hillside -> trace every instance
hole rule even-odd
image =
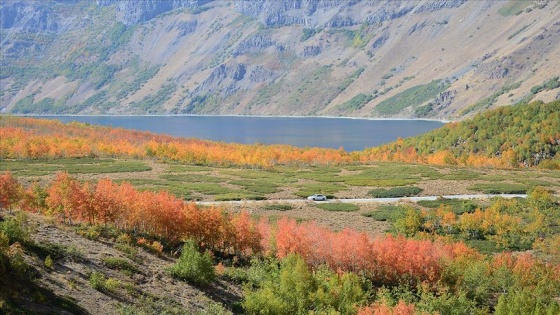
[[[470,119],[460,122],[447,124],[443,127],[422,135],[409,138],[371,149],[370,158],[380,158],[409,161],[421,161],[433,164],[454,164],[474,166],[522,167],[539,166],[544,168],[555,169],[560,169],[560,104],[560,100],[545,104],[540,102],[504,107],[482,113]]]
[[[274,208],[251,213],[230,208],[210,208],[182,200],[169,193],[133,187],[130,183],[102,178],[95,180],[95,166],[73,168],[90,173],[81,180],[61,171],[41,183],[24,186],[19,183],[50,168],[17,170],[17,178],[7,171],[0,174],[0,313],[15,314],[239,314],[396,314],[411,315],[419,313],[439,314],[558,314],[560,307],[560,224],[560,204],[548,187],[558,188],[558,172],[543,172],[545,176],[555,176],[546,188],[534,187],[529,190],[527,198],[479,200],[439,199],[425,202],[376,205],[365,213],[358,209],[364,205],[316,202],[307,202],[306,208],[315,207],[316,217],[332,211],[346,227],[342,230],[325,227],[325,222],[305,220],[302,208],[286,202],[268,204]],[[394,165],[408,170],[397,173],[425,177],[474,178],[469,169],[433,168],[431,175],[426,168],[412,165]],[[528,170],[507,174],[489,174],[483,170],[477,175],[504,186],[509,179],[537,178],[533,183],[547,184],[538,173]],[[350,212],[358,212],[373,225],[380,220],[391,234],[361,232]],[[190,179],[205,179],[207,167],[167,164],[171,172],[190,172]],[[80,164],[80,159],[57,159],[54,163]],[[230,167],[222,171],[247,175],[247,170]],[[311,179],[322,180],[325,168]],[[107,175],[118,179],[120,168]],[[264,214],[274,209],[281,214]]]
[[[11,0],[0,3],[1,66],[0,83],[0,111],[10,113],[61,114],[236,114],[259,115],[314,115],[376,117],[418,117],[456,120],[490,108],[534,100],[550,101],[559,98],[560,48],[560,5],[557,1],[476,1],[454,0],[410,1],[278,1],[274,0],[244,1],[167,1],[159,0],[140,2],[107,0],[89,1],[72,0],[34,1]]]

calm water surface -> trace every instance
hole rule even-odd
[[[229,116],[54,116],[46,118],[59,120],[63,122],[77,121],[87,123],[147,131],[175,136],[188,137],[210,140],[251,144],[255,143],[274,144],[287,144],[300,147],[306,147],[343,148],[348,151],[354,151],[383,144],[395,140],[399,137],[403,138],[425,133],[433,129],[441,127],[444,123],[433,121],[407,120],[377,120],[307,117],[303,118],[281,117],[251,117]]]

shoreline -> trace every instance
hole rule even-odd
[[[286,118],[301,119],[308,118],[331,119],[365,120],[370,121],[423,121],[438,122],[446,124],[458,121],[456,120],[420,118],[400,118],[378,117],[364,117],[342,116],[302,116],[280,115],[276,116],[268,115],[246,115],[224,114],[215,115],[207,114],[143,114],[145,115],[137,114],[120,114],[116,115],[108,114],[35,114],[6,114],[2,113],[1,115],[9,115],[17,117],[211,117],[254,118]]]

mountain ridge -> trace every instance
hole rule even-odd
[[[203,114],[325,116],[416,118],[456,120],[493,107],[536,99],[550,101],[560,97],[558,87],[531,92],[533,88],[554,79],[560,72],[560,65],[554,56],[560,52],[560,6],[552,1],[505,2],[452,0],[383,2],[379,1],[237,1],[231,2],[204,0],[148,1],[143,2],[100,0],[95,3],[75,0],[49,2],[11,1],[1,4],[2,63],[0,112],[30,114]]]

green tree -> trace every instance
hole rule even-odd
[[[168,270],[172,276],[185,281],[200,285],[207,285],[216,279],[216,275],[212,258],[209,252],[200,253],[198,247],[194,241],[188,240],[183,246],[181,255],[175,264],[171,266]]]

